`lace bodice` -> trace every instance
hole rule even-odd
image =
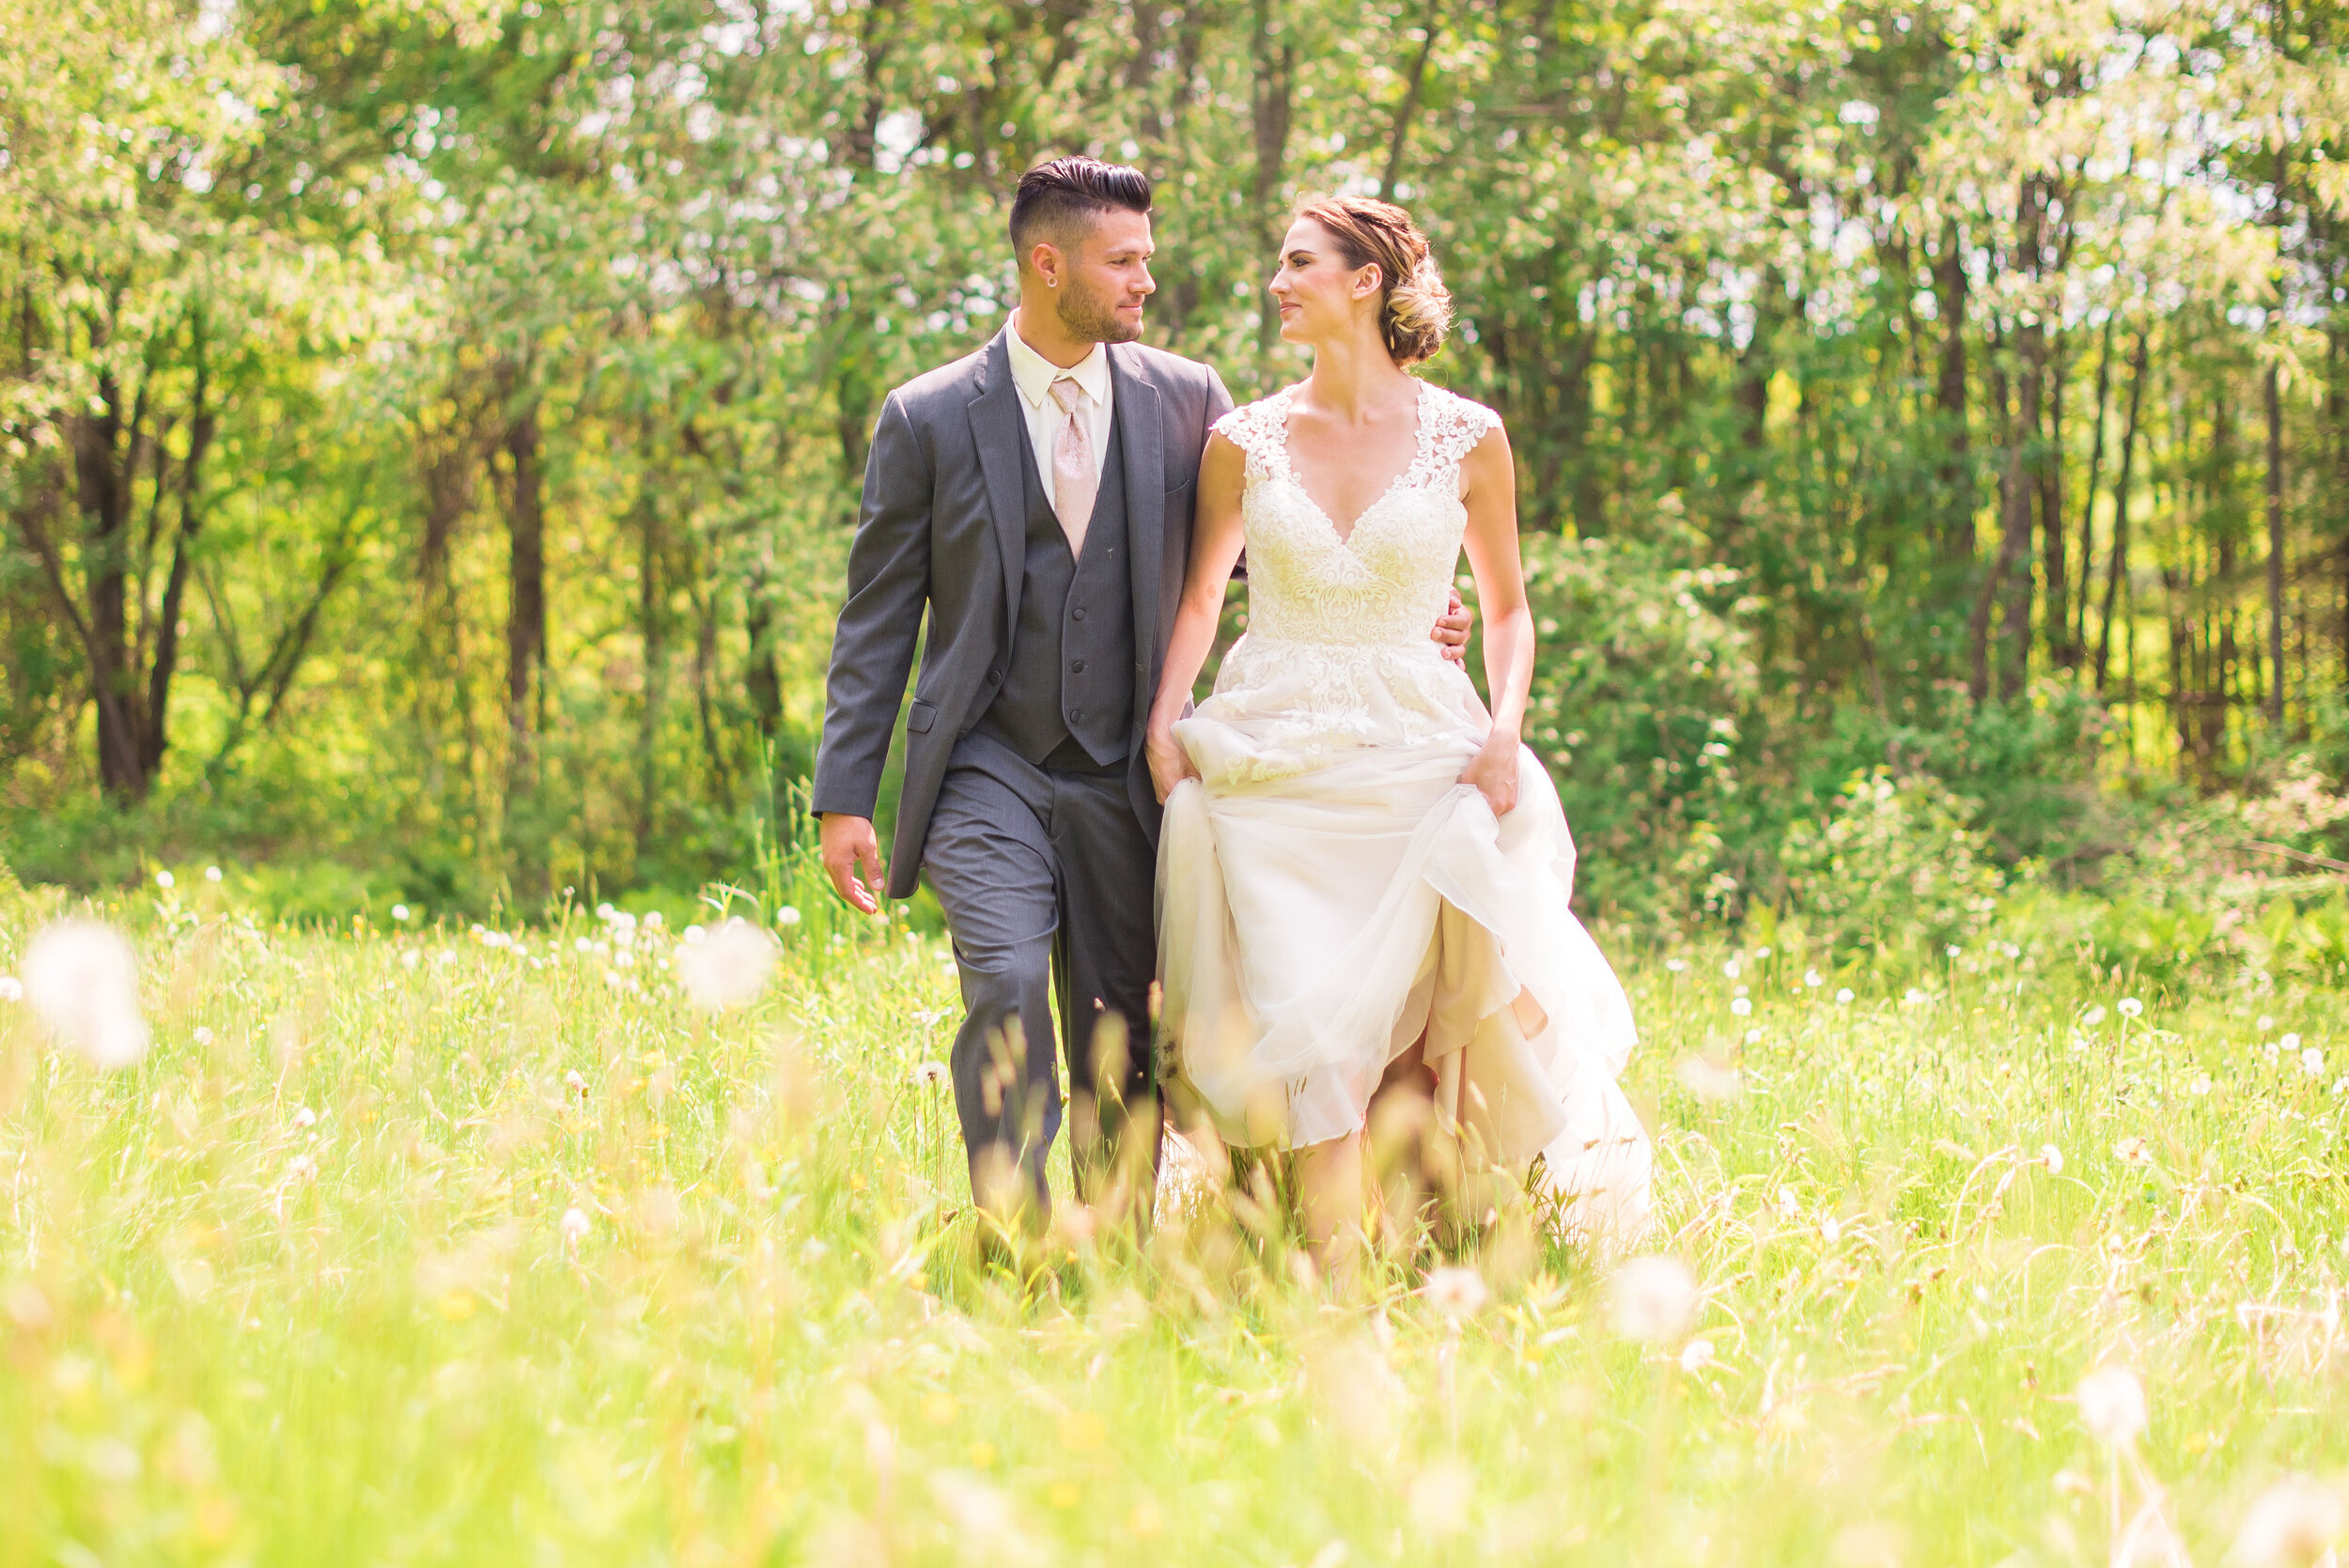
[[[1459,496],[1458,464],[1501,419],[1483,406],[1423,382],[1420,390],[1417,443],[1413,459],[1341,539],[1334,523],[1305,490],[1290,461],[1287,427],[1293,388],[1231,411],[1214,427],[1245,455],[1247,478],[1242,512],[1249,574],[1249,614],[1252,638],[1328,644],[1426,647],[1433,622],[1444,609],[1467,520]]]
[[[1288,390],[1232,411],[1215,426],[1246,458],[1242,517],[1249,572],[1249,629],[1221,664],[1213,695],[1175,729],[1203,776],[1217,785],[1282,779],[1312,771],[1347,752],[1365,746],[1416,746],[1437,740],[1473,751],[1490,723],[1466,673],[1441,658],[1430,633],[1444,610],[1467,520],[1459,494],[1459,465],[1472,446],[1501,422],[1490,410],[1423,383],[1414,457],[1344,538],[1295,475],[1287,444]]]

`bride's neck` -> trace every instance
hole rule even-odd
[[[1374,334],[1365,340],[1350,339],[1315,343],[1314,364],[1308,379],[1311,402],[1316,407],[1340,419],[1356,423],[1372,411],[1385,408],[1408,388],[1412,379],[1394,363],[1383,341]]]

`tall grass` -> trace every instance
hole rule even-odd
[[[2258,1491],[2291,1468],[2329,1473],[2348,1460],[2341,998],[2237,987],[2123,1010],[2127,987],[2053,954],[1985,940],[1893,991],[1797,953],[1614,946],[1646,1034],[1630,1078],[1658,1140],[1659,1250],[1686,1260],[1704,1293],[1692,1333],[1644,1346],[1610,1331],[1604,1259],[1501,1221],[1467,1255],[1494,1289],[1481,1312],[1448,1318],[1419,1288],[1424,1260],[1391,1259],[1362,1304],[1337,1307],[1296,1284],[1279,1234],[1210,1201],[1134,1250],[1063,1229],[1027,1272],[975,1262],[951,1102],[914,1070],[947,1050],[957,1008],[949,950],[905,922],[837,918],[813,883],[803,836],[777,835],[736,913],[799,908],[773,986],[748,1010],[706,1019],[675,993],[676,934],[567,911],[528,931],[269,930],[188,888],[104,911],[139,939],[154,1053],[113,1077],[53,1050],[21,1002],[0,1013],[0,1563],[1971,1563],[2103,1561],[2122,1536],[2218,1562]],[[2143,1377],[2152,1427],[2128,1452],[2099,1449],[2070,1398],[2082,1374],[2109,1360]],[[0,907],[0,972],[60,901],[36,892]]]

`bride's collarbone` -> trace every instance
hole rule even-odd
[[[1281,431],[1285,446],[1289,477],[1344,538],[1407,477],[1419,457],[1423,398],[1417,392],[1356,422],[1290,401]]]

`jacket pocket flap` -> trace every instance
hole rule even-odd
[[[926,734],[933,727],[937,712],[935,706],[925,701],[915,700],[910,706],[906,727],[910,734]]]

